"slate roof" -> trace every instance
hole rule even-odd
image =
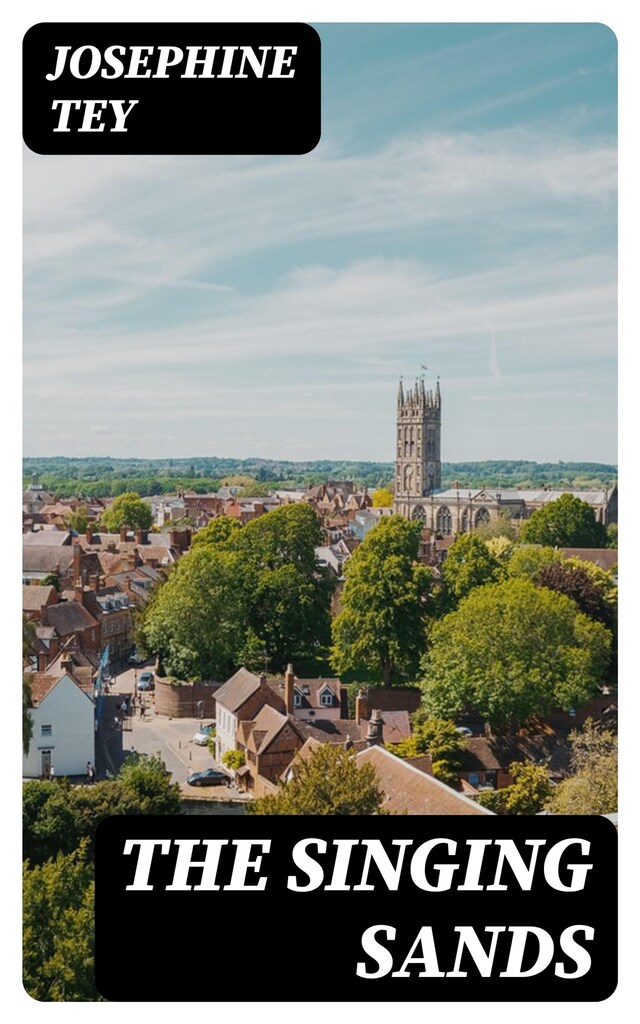
[[[381,809],[393,814],[464,815],[494,814],[470,799],[379,746],[372,746],[355,754],[358,765],[371,764],[374,768],[378,777],[380,787],[385,794]]]

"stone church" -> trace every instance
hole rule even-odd
[[[424,378],[406,391],[401,381],[398,389],[395,494],[394,511],[410,519],[422,521],[428,529],[442,536],[468,532],[501,516],[508,516],[517,527],[536,510],[565,493],[570,493],[591,505],[598,521],[606,525],[617,522],[617,485],[609,490],[592,491],[526,490],[484,488],[474,491],[456,486],[447,490],[441,489],[441,420],[442,402],[439,381],[434,391],[425,389]]]

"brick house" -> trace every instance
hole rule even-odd
[[[284,714],[285,708],[284,699],[277,690],[269,684],[265,675],[257,676],[242,667],[216,692],[216,729],[215,758],[220,764],[223,755],[228,751],[237,749],[237,739],[238,727],[241,721],[252,721],[265,704]]]

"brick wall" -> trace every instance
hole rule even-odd
[[[215,694],[222,684],[208,682],[171,684],[156,677],[155,682],[155,704],[157,713],[163,716],[177,718],[195,718],[199,717],[197,706],[198,701],[202,700],[204,704],[203,719],[208,720],[215,719],[216,713]]]

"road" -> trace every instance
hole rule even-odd
[[[193,738],[201,724],[199,719],[191,718],[172,719],[158,716],[155,712],[153,693],[138,694],[145,702],[145,713],[142,717],[137,706],[124,717],[119,707],[126,696],[131,701],[135,693],[135,683],[139,673],[132,668],[121,673],[111,681],[99,724],[96,748],[96,766],[98,778],[103,778],[107,770],[115,774],[127,756],[133,752],[160,756],[172,777],[172,781],[178,782],[185,795],[227,800],[241,798],[241,794],[233,787],[220,787],[194,788],[186,785],[187,776],[208,767],[224,769],[217,765],[207,747],[195,745]],[[116,716],[122,724],[116,725]],[[145,671],[153,667],[144,666]]]

